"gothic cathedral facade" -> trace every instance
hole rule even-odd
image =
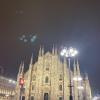
[[[20,66],[17,78],[16,93],[16,100],[20,100],[18,99],[21,98],[21,100],[69,100],[70,92],[69,79],[70,81],[69,72],[70,70],[71,72],[71,76],[72,94],[73,100],[91,100],[91,89],[90,85],[87,74],[86,77],[79,80],[78,81],[78,77],[82,77],[81,75],[78,61],[74,62],[73,67],[73,71],[68,69],[68,62],[64,57],[63,61],[61,60],[57,52],[57,48],[53,48],[52,51],[53,52],[48,52],[44,53],[44,48],[40,48],[37,62],[34,65],[33,62],[33,57],[31,57],[31,62],[30,60],[29,68],[27,72],[24,72],[24,63],[21,63]],[[20,85],[20,79],[22,78],[24,79],[24,83],[22,88]]]

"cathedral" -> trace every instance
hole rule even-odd
[[[89,82],[88,76],[86,73],[84,77],[81,75],[80,68],[78,60],[74,60],[73,63],[73,69],[71,70],[69,69],[68,64],[68,60],[65,58],[61,59],[60,55],[58,53],[57,48],[55,48],[53,47],[51,52],[44,52],[44,48],[40,48],[37,61],[33,64],[33,56],[32,56],[30,61],[29,68],[25,73],[24,70],[24,65],[23,61],[20,65],[19,71],[17,77],[16,94],[16,100],[71,100],[70,97],[71,94],[72,96],[72,100],[90,100],[92,99],[90,83]],[[71,77],[69,76],[69,72],[71,72]],[[23,83],[21,86],[20,82]],[[70,81],[71,79],[71,83],[70,85]],[[71,89],[72,93],[70,91]],[[20,80],[23,79],[22,81]]]

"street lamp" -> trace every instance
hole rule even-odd
[[[70,58],[75,56],[79,53],[78,52],[75,48],[69,47],[71,48],[63,48],[61,51],[61,56],[66,56],[64,57],[68,58],[68,62],[69,72],[69,80],[70,78],[69,83],[70,93],[69,100],[73,100],[72,89],[72,82],[70,81],[72,81],[71,77],[71,73],[70,62]]]

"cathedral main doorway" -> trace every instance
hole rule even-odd
[[[49,100],[49,96],[48,93],[44,93],[44,100]]]

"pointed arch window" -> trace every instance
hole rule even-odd
[[[46,75],[45,82],[46,83],[50,82],[49,81],[48,75],[47,77]]]
[[[50,63],[46,62],[46,69],[48,72],[50,65]]]
[[[34,90],[35,86],[33,84],[32,86],[32,90]]]
[[[62,85],[59,85],[59,90],[62,91]]]
[[[62,74],[60,74],[59,78],[60,82],[63,78]]]

